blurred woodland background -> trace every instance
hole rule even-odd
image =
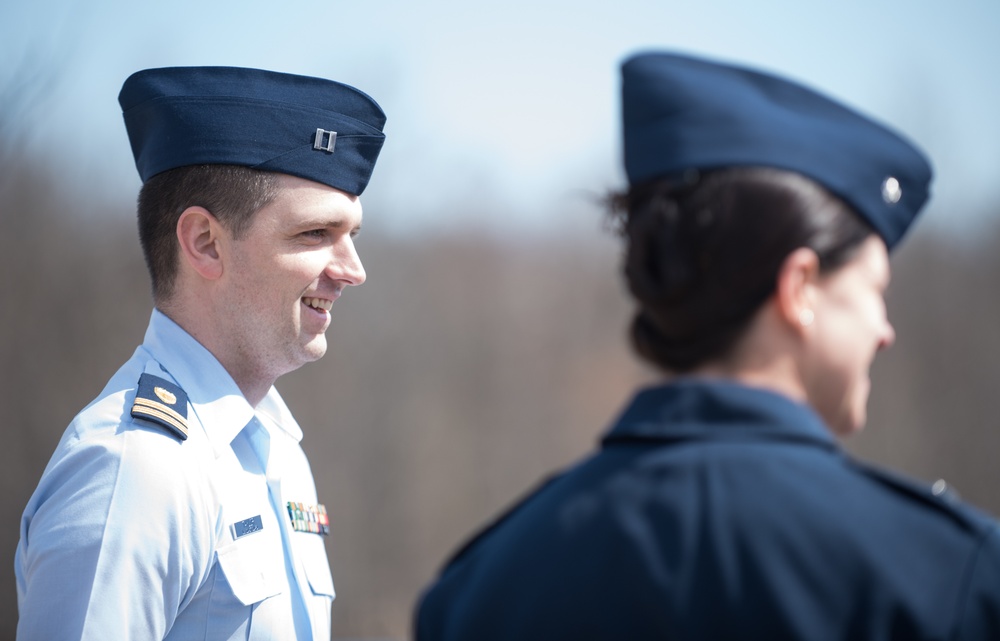
[[[358,243],[370,279],[348,293],[335,305],[327,357],[279,381],[278,386],[302,425],[321,500],[333,513],[329,550],[338,596],[333,607],[334,638],[407,639],[414,600],[457,544],[546,475],[589,451],[636,387],[656,378],[629,351],[625,333],[631,311],[618,274],[619,242],[606,230],[596,197],[568,202],[560,231],[430,230],[413,239],[379,229],[381,199],[365,209],[366,228]],[[141,340],[151,310],[147,278],[136,238],[133,201],[69,187],[51,170],[46,156],[10,136],[10,103],[0,117],[0,402],[8,413],[0,460],[0,566],[0,640],[13,639],[17,616],[12,564],[20,515],[56,442],[72,416],[94,397]],[[980,213],[975,233],[951,236],[920,224],[894,257],[889,307],[899,340],[876,362],[868,430],[847,444],[857,455],[930,482],[943,477],[965,498],[1000,515],[1000,468],[995,459],[1000,443],[996,405],[1000,366],[1000,202]],[[502,207],[472,198],[452,201],[442,218],[454,220],[488,210],[502,216]],[[930,214],[946,216],[950,203],[933,201]],[[392,190],[392,176],[383,176],[378,189]]]

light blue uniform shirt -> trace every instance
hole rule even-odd
[[[191,336],[155,309],[143,343],[91,404],[67,428],[24,512],[15,562],[19,613],[19,641],[70,639],[114,640],[291,639],[322,641],[330,639],[330,610],[334,592],[322,535],[293,530],[286,503],[318,504],[309,464],[300,446],[301,430],[274,387],[254,411],[220,363]],[[188,394],[188,439],[182,440],[163,426],[130,416],[139,379],[144,372],[174,383]],[[237,524],[260,516],[258,531],[238,536]]]

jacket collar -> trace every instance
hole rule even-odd
[[[604,446],[622,442],[704,440],[785,440],[806,442],[831,449],[840,449],[832,433],[812,409],[781,394],[732,382],[691,377],[680,379],[667,385],[649,388],[639,392],[603,440]]]

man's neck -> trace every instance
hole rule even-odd
[[[210,330],[212,326],[197,322],[197,317],[184,313],[186,306],[175,303],[165,303],[161,301],[155,304],[157,309],[185,331],[215,357],[232,378],[250,406],[255,408],[268,394],[276,379],[263,376],[256,370],[238,366],[237,359],[227,358],[227,352],[219,348],[220,342],[216,333]]]

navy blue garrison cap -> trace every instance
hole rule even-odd
[[[932,169],[922,153],[896,133],[845,106],[802,85],[763,72],[673,53],[653,52],[632,56],[622,64],[622,105],[625,168],[630,184],[687,171],[736,166],[767,166],[793,171],[813,179],[850,204],[879,234],[890,249],[897,244],[928,199]]]
[[[353,87],[329,80],[255,69],[226,67],[173,67],[140,71],[127,78],[118,96],[139,174],[144,183],[154,175],[177,167],[201,164],[229,164],[288,174],[319,182],[358,196],[367,185],[384,140],[385,114],[373,99]]]

